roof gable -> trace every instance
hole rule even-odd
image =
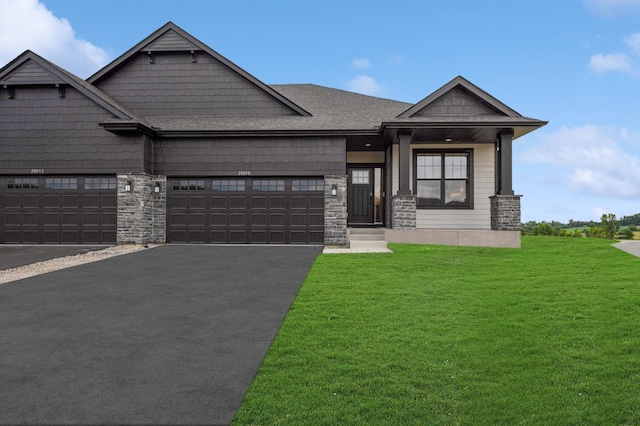
[[[140,119],[105,93],[80,78],[50,62],[31,51],[27,50],[0,70],[0,87],[6,87],[11,93],[17,88],[31,86],[44,86],[51,85],[59,88],[62,98],[65,86],[72,87],[99,106],[106,110],[118,119],[122,121],[143,123]]]
[[[152,56],[154,52],[191,52],[195,54],[202,52],[210,56],[240,78],[248,82],[255,90],[265,94],[294,113],[301,116],[310,116],[311,114],[298,105],[291,101],[232,62],[192,36],[173,23],[169,22],[140,42],[92,76],[87,81],[92,84],[98,85],[142,53]]]
[[[427,117],[468,116],[496,115],[506,117],[521,117],[517,112],[462,77],[458,76],[448,83],[402,113],[396,118]]]

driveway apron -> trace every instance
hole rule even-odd
[[[58,424],[62,423],[83,424],[229,424],[236,412],[313,261],[321,251],[321,247],[245,246],[174,246],[170,245],[134,253],[22,280],[0,285],[0,423]]]

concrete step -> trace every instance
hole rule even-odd
[[[356,240],[356,241],[350,240],[350,249],[354,252],[389,252],[386,241],[360,241]]]
[[[384,241],[385,239],[385,234],[383,233],[381,234],[351,234],[349,238],[350,241]]]

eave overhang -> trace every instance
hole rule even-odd
[[[97,124],[101,127],[108,131],[117,135],[127,135],[142,134],[150,136],[156,136],[157,134],[153,129],[141,123],[137,122],[124,122],[126,121],[118,122],[102,122]]]

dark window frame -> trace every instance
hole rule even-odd
[[[187,191],[191,192],[198,191],[205,191],[205,179],[172,179],[172,191]]]
[[[324,179],[292,179],[291,184],[292,188],[290,189],[294,192],[323,192],[325,186]]]
[[[7,178],[6,185],[6,189],[14,190],[31,189],[39,189],[39,178],[27,178],[17,177],[15,178]]]
[[[84,182],[84,190],[117,190],[117,177],[85,177]]]
[[[435,179],[418,179],[418,157],[422,154],[430,154],[428,155],[440,154],[440,159],[441,174],[440,181],[440,205],[425,205],[420,203],[420,198],[417,198],[416,203],[418,209],[451,210],[470,210],[474,209],[474,157],[472,148],[467,149],[417,149],[413,151],[413,192],[417,197],[418,193],[417,189],[419,180],[437,180]],[[457,181],[462,179],[446,179],[445,174],[445,158],[447,154],[466,154],[467,158],[467,171],[466,186],[467,200],[464,204],[456,205],[445,205],[445,181]]]
[[[222,179],[224,178],[216,179],[211,180],[211,187],[213,192],[245,192],[247,187],[246,183],[246,179]]]

